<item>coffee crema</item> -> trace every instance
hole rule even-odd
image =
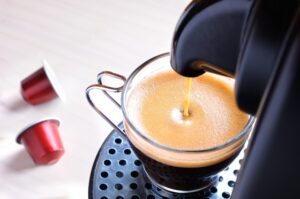
[[[183,101],[185,97],[186,89],[186,79],[172,71],[165,71],[151,75],[147,78],[142,80],[131,92],[126,105],[129,118],[135,127],[148,138],[161,145],[177,149],[186,149],[191,150],[211,148],[225,143],[237,135],[245,126],[249,118],[248,115],[240,111],[235,103],[233,88],[233,80],[222,76],[206,73],[196,78],[192,78],[192,88],[190,92],[189,117],[183,117]],[[160,148],[147,142],[141,137],[125,122],[125,129],[132,144],[137,148],[147,155],[157,160],[166,164],[181,167],[192,167],[212,165],[227,158],[239,149],[243,141],[237,143],[224,151],[220,150],[211,154],[201,155],[194,154],[190,157],[183,157],[185,154],[177,153]]]

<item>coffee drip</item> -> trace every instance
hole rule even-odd
[[[183,118],[185,118],[190,117],[188,116],[192,113],[189,110],[190,100],[191,86],[192,82],[192,78],[186,78],[186,91],[184,99],[183,111],[182,115],[183,113]]]

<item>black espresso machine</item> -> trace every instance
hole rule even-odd
[[[172,43],[171,54],[171,65],[176,72],[186,77],[196,77],[208,71],[236,78],[235,88],[236,100],[240,109],[256,117],[256,123],[245,154],[243,150],[233,163],[219,175],[218,184],[205,191],[198,192],[191,196],[171,194],[160,189],[143,177],[142,163],[132,151],[128,141],[122,133],[122,123],[107,138],[97,154],[92,170],[89,188],[89,199],[99,198],[103,199],[114,198],[119,199],[130,198],[134,199],[173,198],[208,198],[259,199],[289,199],[300,198],[298,188],[299,181],[300,157],[298,151],[300,144],[300,132],[297,127],[300,123],[300,62],[300,0],[194,0],[187,7],[180,18],[176,27]],[[91,85],[87,90],[88,101],[97,112],[114,126],[100,110],[96,108],[89,97],[88,93],[95,85]],[[97,82],[102,85],[101,78],[101,72]],[[109,93],[103,92],[111,99]],[[116,76],[112,72],[106,74]],[[125,81],[122,76],[117,77]],[[239,173],[236,183],[235,178]],[[116,105],[121,106],[113,100]]]
[[[257,122],[247,150],[246,157],[243,163],[232,195],[232,199],[253,199],[300,198],[298,188],[300,176],[300,155],[298,154],[300,146],[300,34],[300,0],[193,0],[185,10],[180,18],[176,27],[171,50],[171,63],[174,70],[183,76],[194,77],[201,75],[206,71],[210,71],[235,77],[236,100],[240,109],[257,117]]]

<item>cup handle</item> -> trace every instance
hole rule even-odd
[[[117,106],[121,109],[121,105],[107,92],[121,92],[123,89],[124,83],[122,86],[118,87],[114,87],[103,84],[102,78],[106,76],[108,77],[112,77],[116,79],[122,80],[125,84],[126,79],[127,78],[123,76],[109,71],[103,71],[97,75],[97,78],[98,84],[94,84],[89,86],[86,90],[86,97],[89,103],[96,112],[107,122],[117,131],[124,135],[126,135],[125,134],[124,130],[121,129],[108,118],[94,103],[91,97],[90,92],[93,90],[100,90]]]

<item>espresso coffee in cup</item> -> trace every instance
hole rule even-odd
[[[190,99],[189,116],[183,116],[183,102],[185,95],[186,78],[181,76],[170,70],[153,74],[144,79],[134,88],[129,97],[126,105],[129,118],[138,131],[143,133],[144,136],[158,145],[165,146],[164,151],[160,147],[153,144],[145,143],[143,138],[137,135],[135,131],[125,124],[125,128],[130,141],[135,152],[144,164],[145,171],[150,179],[159,186],[165,187],[176,190],[196,190],[200,187],[205,187],[211,184],[215,179],[211,176],[217,173],[224,169],[238,154],[241,147],[237,146],[229,150],[222,151],[222,149],[216,151],[217,157],[209,158],[210,154],[198,156],[196,151],[193,159],[186,158],[185,151],[198,150],[204,150],[214,148],[229,141],[242,131],[249,119],[248,115],[240,111],[234,101],[233,84],[233,80],[219,75],[208,73],[192,79],[192,85]],[[171,158],[169,149],[178,151],[175,157]]]
[[[240,111],[235,103],[233,89],[234,79],[228,77],[207,73],[195,78],[190,81],[174,72],[170,65],[170,53],[164,53],[148,60],[134,70],[128,79],[118,74],[108,71],[104,71],[98,74],[98,83],[88,87],[86,91],[88,101],[98,114],[104,118],[116,131],[126,136],[133,149],[143,164],[145,176],[157,187],[173,194],[185,194],[196,193],[207,188],[216,182],[217,174],[228,166],[240,152],[253,126],[254,118]],[[111,121],[108,115],[104,114],[92,101],[90,94],[93,89],[102,90],[110,100],[122,110],[124,127],[125,131]],[[116,78],[124,82],[124,86],[116,87],[104,84],[102,80],[105,76]],[[122,92],[121,105],[109,95],[108,92]],[[191,89],[187,89],[185,85],[191,85]],[[189,97],[185,94],[190,93]]]

